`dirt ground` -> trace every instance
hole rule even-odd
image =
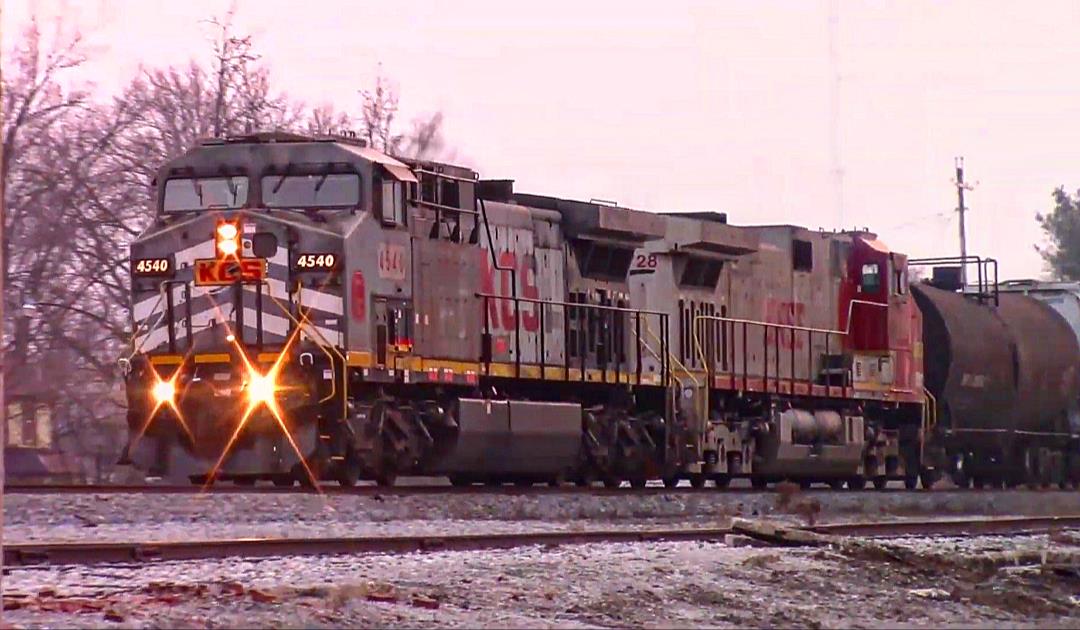
[[[609,544],[499,551],[169,563],[147,565],[13,570],[5,579],[5,622],[15,627],[388,627],[929,627],[1080,627],[1080,577],[1074,569],[1033,566],[987,568],[976,560],[1006,551],[1080,550],[1072,537],[1063,543],[1042,535],[1015,538],[907,539],[890,542],[888,555],[840,548],[760,548],[701,543]]]

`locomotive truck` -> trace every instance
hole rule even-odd
[[[453,484],[564,483],[643,486],[649,479],[725,486],[734,478],[748,478],[756,488],[784,479],[856,488],[901,479],[908,487],[979,467],[980,444],[953,430],[982,417],[950,404],[951,386],[967,392],[970,377],[935,382],[923,341],[941,341],[926,329],[920,296],[908,283],[908,260],[869,231],[828,232],[789,225],[735,226],[721,213],[642,212],[599,200],[580,201],[516,192],[512,180],[485,180],[469,168],[390,156],[343,136],[308,137],[274,132],[207,140],[161,166],[154,182],[154,222],[131,246],[133,344],[124,359],[130,438],[122,457],[152,474],[198,481],[355,484],[361,478],[391,485],[399,475],[447,476]],[[1057,357],[1072,370],[1040,413],[1052,417],[1078,400],[1076,339]],[[1075,435],[1032,440],[1064,482]],[[953,290],[948,299],[997,318],[999,308]],[[936,317],[936,328],[956,321]]]

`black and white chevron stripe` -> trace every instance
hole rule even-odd
[[[176,272],[175,280],[185,281],[187,285],[169,285],[173,295],[173,315],[178,349],[186,349],[188,300],[190,300],[192,341],[195,348],[205,347],[210,340],[203,341],[215,320],[220,325],[227,323],[233,330],[237,330],[236,294],[233,286],[194,286],[194,260],[214,257],[215,242],[211,239],[174,253]],[[263,344],[270,345],[284,343],[293,324],[278,304],[288,307],[289,254],[287,247],[279,247],[274,256],[268,260],[268,280],[262,287],[261,315]],[[342,297],[328,290],[321,290],[304,287],[297,296],[299,304],[309,313],[305,336],[337,346],[344,346],[343,327],[344,306]],[[133,308],[136,352],[159,352],[166,349],[169,336],[166,312],[168,302],[164,291],[145,292],[137,296]],[[246,284],[243,289],[243,340],[253,344],[257,335],[256,324],[261,312],[256,309],[259,286]]]

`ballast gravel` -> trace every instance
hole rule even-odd
[[[258,536],[325,537],[512,532],[526,530],[547,531],[581,527],[655,527],[693,524],[705,527],[724,526],[731,517],[767,517],[803,523],[854,520],[881,520],[909,516],[1080,514],[1080,492],[819,492],[798,494],[787,501],[779,493],[715,492],[627,494],[472,494],[400,495],[232,494],[7,494],[4,503],[4,539],[10,542],[100,540],[180,540]]]
[[[498,551],[166,563],[149,565],[15,570],[5,578],[5,622],[15,627],[104,627],[175,628],[266,627],[295,628],[350,627],[474,627],[525,628],[570,627],[1080,627],[1076,580],[1038,569],[980,574],[863,558],[832,549],[734,548],[712,543],[593,544],[551,549],[535,547]],[[947,551],[959,559],[1002,546],[1045,548],[1056,544],[1044,537],[906,540],[897,544]]]

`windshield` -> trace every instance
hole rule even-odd
[[[248,196],[248,178],[243,176],[217,177],[171,179],[166,181],[163,203],[163,212],[172,212],[221,208],[239,208],[245,206]]]
[[[360,176],[354,173],[326,173],[307,175],[272,175],[263,177],[261,183],[263,204],[270,207],[315,208],[342,207],[357,207],[360,202]]]

